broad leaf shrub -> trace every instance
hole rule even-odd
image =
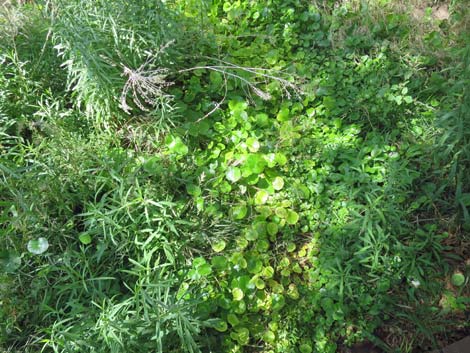
[[[458,4],[448,25],[442,25],[422,40],[444,52],[443,40],[451,46],[445,53],[455,64],[447,69],[440,55],[410,47],[413,22],[407,13],[378,14],[375,7],[304,1],[64,1],[5,6],[11,27],[0,38],[0,220],[0,301],[0,345],[6,352],[342,352],[344,347],[367,339],[391,352],[419,352],[441,343],[432,337],[468,326],[460,314],[468,308],[468,268],[461,259],[467,257],[468,191],[465,186],[468,145],[466,131],[468,51]],[[362,25],[353,24],[364,14]]]

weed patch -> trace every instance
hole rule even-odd
[[[6,352],[263,352],[322,353],[347,352],[350,347],[376,347],[387,352],[422,352],[444,345],[468,333],[470,193],[468,179],[469,47],[467,9],[460,1],[431,3],[427,8],[398,1],[136,1],[53,1],[2,5],[0,49],[0,348]]]

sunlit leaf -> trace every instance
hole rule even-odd
[[[259,190],[255,195],[255,202],[257,205],[261,205],[266,203],[267,202],[269,197],[269,193],[265,190]]]
[[[40,237],[41,238],[31,240],[28,242],[27,247],[28,251],[33,254],[38,255],[43,253],[47,251],[49,244],[46,238]]]
[[[233,183],[237,182],[241,177],[241,172],[239,168],[235,167],[229,167],[226,173],[226,179]]]
[[[244,295],[243,291],[239,288],[235,287],[237,288],[233,288],[232,291],[233,298],[235,301],[239,301],[243,299]]]
[[[221,240],[212,244],[212,249],[216,252],[220,252],[224,250],[226,246],[226,242],[223,240]]]
[[[278,191],[282,189],[284,186],[284,181],[282,177],[277,177],[273,180],[272,184],[273,188]]]

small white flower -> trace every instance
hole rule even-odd
[[[411,279],[411,284],[414,288],[418,288],[420,285],[420,281],[418,280],[413,279],[412,281]]]

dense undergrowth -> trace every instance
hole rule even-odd
[[[159,1],[54,0],[2,5],[0,41],[0,345],[3,352],[341,352],[357,342],[370,341],[388,352],[424,352],[468,333],[468,293],[470,225],[470,70],[469,15],[465,1],[429,4],[388,1],[218,1],[187,0]],[[436,19],[433,14],[439,5],[449,9],[450,18]],[[415,17],[422,6],[424,16]]]

